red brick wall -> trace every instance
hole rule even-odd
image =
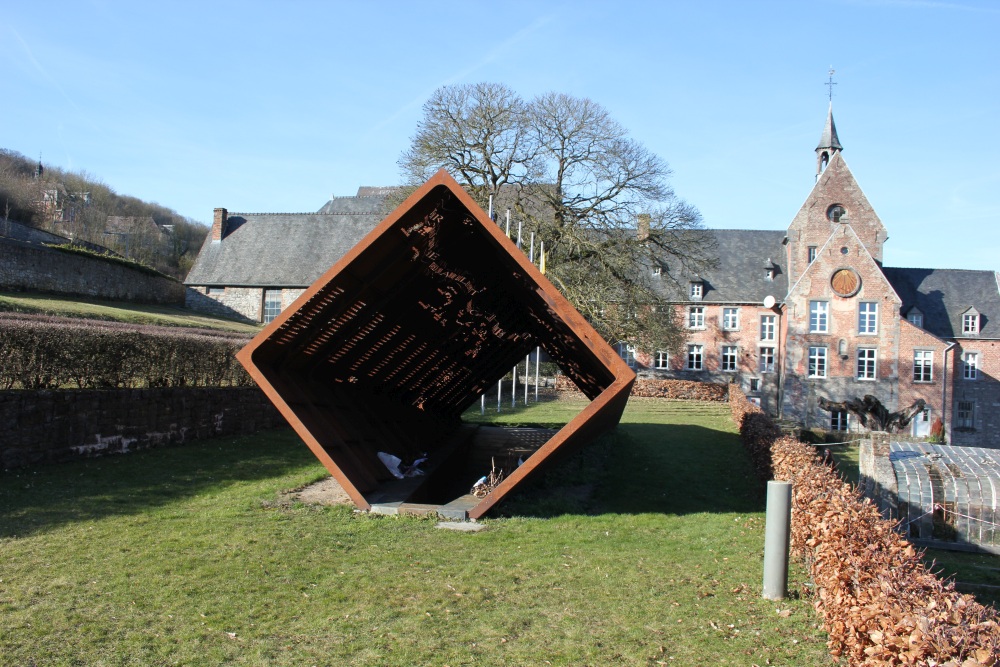
[[[988,340],[961,339],[953,350],[953,357],[949,362],[954,380],[952,384],[953,394],[949,396],[949,422],[951,426],[949,442],[956,445],[979,446],[989,445],[1000,446],[1000,341]],[[973,430],[959,429],[957,425],[958,403],[964,401],[973,402]],[[962,355],[966,352],[975,352],[978,356],[978,370],[975,381],[964,379],[964,366]]]

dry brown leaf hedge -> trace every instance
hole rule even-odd
[[[960,667],[1000,665],[1000,631],[995,610],[976,602],[972,596],[960,594],[926,569],[916,549],[892,528],[894,524],[882,518],[872,503],[862,497],[823,462],[813,448],[781,433],[771,419],[749,401],[737,387],[730,386],[730,403],[733,417],[760,477],[793,482],[792,551],[808,563],[815,588],[814,604],[830,637],[828,644],[831,654],[858,666],[917,665]]]

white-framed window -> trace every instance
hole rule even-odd
[[[739,309],[734,307],[723,308],[723,330],[739,330]]]
[[[761,347],[759,354],[759,368],[761,372],[774,372],[775,366],[775,347]]]
[[[808,262],[811,263],[816,260],[817,254],[817,246],[808,246]]]
[[[827,377],[828,348],[824,346],[809,346],[807,377],[813,378],[823,378]]]
[[[877,335],[878,331],[878,303],[874,302],[860,302],[858,313],[858,331],[859,335]]]
[[[847,431],[849,427],[849,413],[845,410],[835,410],[830,411],[830,431]]]
[[[669,353],[666,351],[660,350],[655,352],[654,357],[654,368],[662,370],[669,369]]]
[[[265,289],[263,297],[263,309],[262,322],[268,323],[274,320],[280,313],[282,309],[282,289]]]
[[[652,271],[653,275],[654,276],[658,277],[662,275],[662,267],[656,266],[658,267],[654,267]]]
[[[621,359],[631,368],[636,368],[636,361],[635,354],[636,350],[635,346],[620,341],[617,346],[617,351]]]
[[[979,354],[976,352],[965,352],[963,355],[963,378],[966,380],[976,380],[978,377],[978,358]]]
[[[722,346],[722,371],[733,372],[737,371],[738,357],[738,346]]]
[[[211,295],[221,295],[225,293],[225,287],[215,286],[206,286],[206,294]]]
[[[829,302],[825,301],[810,301],[810,312],[809,329],[810,333],[829,333]]]
[[[760,340],[765,341],[774,341],[776,334],[776,315],[762,315],[760,319]]]
[[[688,313],[688,328],[695,329],[705,329],[705,306],[690,306]]]
[[[699,281],[692,281],[689,285],[689,292],[690,298],[695,299],[701,299],[703,296],[703,283]]]
[[[974,424],[974,402],[970,401],[958,401],[957,404],[956,427],[961,428],[973,428]]]
[[[749,388],[751,392],[755,392],[760,391],[760,378],[750,378],[749,383]]]
[[[933,382],[933,351],[927,350],[916,350],[914,353],[914,374],[913,376],[914,382]]]
[[[907,315],[907,319],[910,323],[919,328],[923,328],[923,315],[920,311],[911,310]]]
[[[857,379],[862,380],[872,380],[876,379],[876,365],[877,352],[876,348],[857,348]]]
[[[772,267],[767,267],[765,270],[765,280],[769,281],[773,281],[775,274],[775,269]]]
[[[963,315],[963,321],[962,328],[963,334],[975,334],[979,333],[979,313],[967,313]]]
[[[751,396],[746,399],[752,404],[759,408],[760,406],[761,408],[761,397]]]
[[[687,369],[699,371],[703,369],[703,345],[697,344],[690,344],[688,348]]]

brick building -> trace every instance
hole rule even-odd
[[[663,277],[662,292],[677,308],[688,332],[685,347],[679,354],[664,350],[638,351],[624,341],[618,345],[620,355],[643,376],[737,383],[768,412],[809,427],[840,430],[857,428],[849,414],[826,412],[819,407],[821,397],[835,402],[872,394],[891,410],[909,407],[918,397],[926,400],[927,409],[913,421],[913,435],[928,435],[933,423],[940,418],[949,444],[1000,446],[1000,275],[991,271],[883,267],[883,248],[888,232],[847,166],[830,108],[817,150],[816,184],[786,230],[711,230],[718,248],[718,269],[681,277],[681,293],[674,282]],[[383,218],[386,189],[360,188],[357,196],[334,198],[315,214],[231,214],[216,208],[213,229],[186,281],[189,307],[267,322],[285,307]]]
[[[735,381],[768,412],[812,428],[840,430],[857,428],[848,413],[822,411],[820,398],[837,401],[874,395],[891,410],[905,408],[923,398],[927,407],[911,424],[913,435],[929,435],[933,423],[940,418],[949,444],[1000,447],[1000,282],[1000,274],[990,271],[883,267],[882,258],[887,231],[845,162],[830,108],[818,148],[816,184],[785,232],[714,230],[719,246],[719,268],[704,275],[688,275],[686,295],[668,291],[688,329],[686,351],[672,358],[666,351],[635,352],[623,344],[618,349],[644,375]]]

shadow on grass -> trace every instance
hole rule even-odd
[[[522,486],[493,512],[493,516],[551,517],[568,514],[670,514],[762,512],[764,486],[753,476],[750,461],[735,433],[695,424],[622,423],[617,429],[557,463],[551,470]],[[106,516],[136,514],[238,482],[275,478],[319,464],[291,429],[280,429],[246,437],[207,440],[185,445],[58,465],[0,473],[0,537],[25,536],[73,522],[99,519]]]
[[[193,443],[83,461],[19,470],[0,472],[0,537],[26,536],[73,522],[99,519],[105,516],[135,514],[237,482],[277,477],[316,463],[315,459],[291,429],[278,429],[247,437],[210,439]]]
[[[625,424],[574,454],[536,481],[529,483],[499,509],[498,514],[505,516],[551,517],[563,514],[646,513],[680,514],[761,512],[764,508],[764,485],[754,476],[750,461],[736,434],[695,425],[632,424]]]

